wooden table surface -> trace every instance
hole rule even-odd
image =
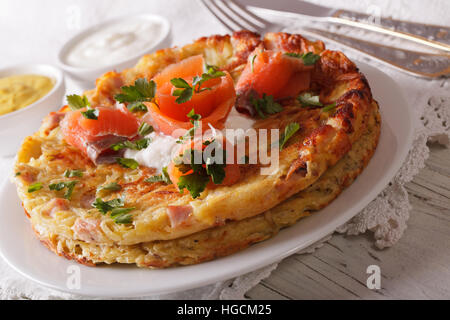
[[[285,259],[271,275],[247,293],[247,297],[253,299],[450,299],[450,150],[437,144],[429,144],[431,152],[425,166],[407,187],[412,207],[407,230],[397,244],[391,248],[380,250],[374,247],[372,234],[353,236],[334,235],[332,239],[312,254],[304,255],[295,255]],[[381,290],[369,290],[366,285],[368,275],[365,271],[369,265],[378,265],[381,270]]]

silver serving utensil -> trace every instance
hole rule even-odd
[[[386,46],[371,42],[349,37],[326,31],[304,27],[302,32],[306,35],[312,36],[320,39],[333,41],[364,53],[384,63],[414,75],[424,77],[433,78],[450,75],[450,55],[419,52]],[[225,27],[231,31],[236,31],[245,29],[259,33],[274,32],[280,31],[286,26],[276,23],[270,22],[256,15],[234,0],[199,0]]]
[[[239,0],[240,4],[270,11],[273,13],[282,13],[298,17],[326,22],[330,22],[348,25],[402,38],[441,50],[450,51],[450,28],[445,26],[431,25],[384,18],[379,15],[372,15],[355,12],[347,10],[330,8],[298,0]]]

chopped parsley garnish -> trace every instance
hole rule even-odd
[[[130,111],[134,113],[139,111],[146,112],[148,111],[148,108],[141,102],[135,102],[131,103],[127,106]]]
[[[86,96],[83,95],[82,97],[78,95],[74,94],[72,95],[70,95],[66,96],[68,104],[71,110],[77,110],[82,108],[86,108],[90,106],[90,104]]]
[[[300,129],[300,125],[297,123],[289,123],[285,128],[285,130],[281,137],[279,142],[279,146],[280,150],[282,150],[287,141]]]
[[[322,112],[328,112],[332,111],[336,108],[336,104],[335,102],[330,104],[329,104],[325,106],[322,108]]]
[[[111,149],[115,151],[117,151],[126,148],[134,150],[139,150],[146,149],[151,141],[151,139],[149,138],[143,138],[138,140],[132,141],[125,141],[121,142],[111,145]]]
[[[190,193],[193,199],[197,198],[205,189],[209,181],[209,177],[205,175],[193,173],[193,174],[182,176],[179,179],[178,183],[178,187],[180,191],[186,188]]]
[[[306,66],[314,65],[320,58],[320,55],[315,54],[312,52],[308,52],[304,54],[295,53],[291,52],[286,52],[285,55],[296,58],[300,58],[303,60],[303,64]]]
[[[84,117],[88,119],[94,120],[98,120],[99,112],[99,110],[98,109],[94,109],[90,108],[85,111],[81,112]]]
[[[114,99],[121,103],[129,103],[127,107],[131,112],[135,112],[142,111],[147,112],[147,107],[142,102],[149,102],[153,100],[156,92],[156,84],[153,80],[149,81],[144,78],[140,78],[135,81],[134,86],[125,86],[121,87],[122,93],[114,95]]]
[[[205,189],[211,179],[214,184],[218,184],[222,183],[225,177],[225,166],[226,152],[218,142],[215,140],[208,144],[208,148],[212,148],[209,156],[205,161],[203,152],[191,149],[185,150],[184,154],[180,155],[181,159],[174,159],[175,166],[180,172],[185,173],[192,172],[186,175],[183,175],[179,178],[178,185],[180,192],[184,189],[188,190],[194,199],[198,197]],[[201,159],[202,163],[196,163],[195,159]],[[220,158],[220,152],[222,155]],[[216,163],[216,157],[218,161]]]
[[[31,193],[42,189],[43,187],[42,183],[38,182],[37,183],[31,184],[28,188],[28,193]]]
[[[70,178],[75,177],[81,177],[83,176],[83,172],[80,170],[71,170],[67,169],[64,173],[63,175],[66,177]]]
[[[92,203],[92,207],[97,208],[101,214],[107,214],[110,210],[111,212],[114,208],[123,207],[124,205],[124,200],[121,198],[117,198],[112,200],[106,201],[104,201],[100,198],[96,198],[95,202]]]
[[[321,112],[328,112],[333,110],[336,106],[336,102],[329,104],[325,105],[325,106],[320,102],[319,95],[315,95],[312,93],[308,92],[304,92],[297,97],[297,100],[301,103],[303,107],[323,107]]]
[[[225,174],[224,165],[218,165],[212,162],[211,158],[208,158],[206,162],[206,170],[207,174],[211,177],[211,179],[214,184],[218,184],[222,183],[225,177]]]
[[[226,74],[223,72],[218,70],[218,68],[214,66],[207,66],[207,72],[202,74],[200,77],[196,76],[193,78],[192,85],[182,78],[174,78],[170,80],[173,86],[178,89],[173,91],[172,95],[178,97],[175,102],[179,104],[184,103],[188,101],[192,98],[193,93],[199,93],[206,90],[212,90],[209,87],[205,88],[201,88],[204,82],[209,81],[207,80],[218,78],[223,76]]]
[[[269,95],[263,94],[262,98],[256,99],[258,98],[251,97],[251,100],[250,100],[254,107],[258,115],[262,118],[267,118],[267,114],[271,115],[282,111],[283,110],[282,106],[278,103],[274,102],[274,99],[272,95]]]
[[[201,119],[201,115],[200,114],[196,114],[194,109],[192,109],[187,115],[187,117],[191,119],[191,123],[193,123],[193,121],[197,121]]]
[[[113,183],[106,184],[97,188],[97,191],[105,190],[110,191],[120,191],[122,189],[121,185],[120,185],[116,182],[111,182]]]
[[[136,160],[128,158],[116,158],[116,162],[120,165],[125,168],[136,169],[139,165],[139,164]]]
[[[70,200],[75,186],[79,181],[71,181],[67,182],[61,182],[53,184],[50,184],[49,187],[50,190],[59,191],[63,190],[63,189],[67,188],[67,189],[64,195],[64,198]]]
[[[160,175],[156,175],[151,177],[144,180],[146,182],[152,183],[157,182],[163,182],[167,184],[171,184],[172,182],[170,178],[167,170],[167,166],[162,168],[162,172]]]
[[[195,132],[200,126],[201,115],[200,114],[196,114],[194,109],[192,109],[187,115],[187,117],[191,119],[190,120],[191,124],[193,124],[193,127],[188,130],[185,134],[184,136],[180,136],[176,143],[180,144],[184,141],[190,139],[191,139],[195,136]]]
[[[204,82],[208,81],[209,80],[225,76],[225,73],[219,70],[218,69],[217,67],[213,66],[207,66],[207,72],[203,73],[201,77],[197,76],[196,75],[193,79],[193,83],[192,84],[194,88],[196,93],[198,93],[207,90],[211,90],[211,88],[201,88]]]
[[[319,95],[314,95],[313,93],[309,92],[303,92],[305,93],[301,93],[297,98],[297,100],[301,103],[303,107],[316,106],[322,106],[324,105],[320,102]]]
[[[104,201],[97,197],[95,201],[92,205],[92,207],[97,208],[99,212],[105,215],[109,212],[111,217],[115,223],[120,224],[127,224],[132,222],[132,215],[128,213],[136,208],[133,207],[128,208],[124,208],[124,201],[122,198],[118,198],[108,201]]]
[[[172,95],[179,97],[174,101],[179,104],[184,103],[188,101],[192,98],[193,93],[193,89],[191,85],[185,80],[181,78],[174,78],[170,80],[170,81],[175,88],[177,88],[178,89],[173,91]]]
[[[21,172],[17,172],[16,171],[15,176],[20,176],[21,174]]]
[[[257,54],[256,54],[252,57],[251,62],[251,71],[253,74],[254,70],[254,61],[257,56]]]
[[[112,210],[110,215],[116,224],[128,224],[132,222],[132,215],[128,213],[136,208],[135,207],[131,207],[129,208],[115,208]]]
[[[145,136],[153,132],[154,130],[154,128],[150,125],[145,122],[143,122],[140,126],[138,130],[139,135],[144,136]]]

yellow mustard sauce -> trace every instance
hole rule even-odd
[[[16,75],[4,78],[0,78],[0,115],[2,115],[21,109],[35,102],[44,96],[53,88],[54,84],[53,80],[45,76],[28,74],[29,75]]]

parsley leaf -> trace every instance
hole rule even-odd
[[[184,142],[183,141],[190,139],[191,139],[195,136],[195,132],[200,126],[200,124],[201,122],[197,120],[191,120],[191,122],[193,125],[193,127],[191,128],[186,132],[184,136],[180,136],[176,143],[180,144]]]
[[[146,182],[152,183],[155,182],[164,182],[167,184],[171,184],[172,182],[169,175],[167,170],[167,166],[162,168],[162,173],[159,175],[153,176],[144,180]]]
[[[211,88],[200,88],[206,81],[224,76],[226,74],[214,66],[207,66],[207,72],[202,74],[201,76],[194,76],[192,83],[192,87],[188,82],[182,78],[174,78],[170,80],[173,86],[177,89],[172,92],[172,95],[178,97],[175,101],[179,104],[184,103],[188,101],[192,98],[194,92],[199,93],[206,90],[211,90]]]
[[[156,91],[156,84],[152,79],[150,82],[144,78],[140,78],[135,81],[134,86],[125,86],[121,87],[122,93],[114,95],[114,99],[121,103],[129,103],[128,108],[131,112],[148,111],[146,106],[141,102],[147,102],[152,101],[155,95]]]
[[[106,184],[97,188],[97,191],[105,190],[110,191],[120,191],[122,189],[121,185],[120,185],[116,182],[111,182],[113,183]]]
[[[129,212],[135,209],[135,207],[123,208],[124,204],[124,200],[122,198],[118,198],[107,201],[104,201],[97,197],[95,201],[92,205],[92,207],[97,208],[101,214],[107,214],[109,211],[111,217],[115,223],[120,224],[127,224],[132,222],[132,216]]]
[[[310,66],[315,64],[320,58],[320,55],[315,54],[312,52],[308,52],[304,54],[301,54],[292,52],[283,53],[285,54],[285,55],[296,58],[300,58],[303,60],[303,64],[306,66]]]
[[[139,135],[144,136],[145,136],[153,132],[154,130],[154,128],[150,125],[145,122],[143,122],[140,126],[138,130]]]
[[[301,54],[293,52],[288,52],[284,53],[284,55],[296,58],[301,58],[302,56]]]
[[[148,108],[141,102],[132,102],[134,103],[130,103],[127,107],[130,111],[134,113],[139,111],[146,112],[148,111]]]
[[[67,169],[64,173],[63,175],[66,177],[70,178],[75,177],[81,177],[83,176],[83,172],[80,170],[71,170]]]
[[[187,189],[195,200],[205,189],[210,180],[215,184],[221,184],[225,178],[225,169],[226,165],[225,161],[226,157],[226,152],[221,144],[215,140],[202,144],[211,148],[211,157],[206,158],[205,160],[203,151],[192,149],[185,150],[183,154],[173,160],[177,169],[183,174],[178,181],[178,187],[180,191]],[[221,158],[224,163],[216,163],[216,158],[219,162]],[[201,159],[201,162],[197,164],[196,159]],[[222,152],[222,158],[217,156]]]
[[[251,71],[253,74],[254,70],[254,60],[256,59],[257,55],[256,53],[252,58],[251,61]]]
[[[123,207],[124,205],[124,201],[122,198],[118,198],[107,201],[104,201],[100,198],[96,198],[95,202],[92,203],[92,207],[96,208],[98,209],[100,213],[105,214],[110,211],[111,211],[115,208]]]
[[[17,172],[16,171],[15,176],[20,176],[21,174],[21,172]]]
[[[131,207],[127,208],[115,208],[111,210],[111,217],[114,217],[118,215],[122,215],[131,211],[135,209],[135,207]]]
[[[320,56],[311,52],[307,52],[301,57],[305,66],[307,66],[314,65],[320,58]]]
[[[127,213],[135,209],[134,207],[129,207],[131,208],[116,208],[111,211],[111,216],[116,224],[128,224],[132,222],[132,215]]]
[[[178,183],[178,187],[180,191],[181,191],[186,188],[190,193],[193,199],[197,198],[205,189],[209,181],[209,176],[205,175],[202,175],[193,173],[193,174],[181,176],[179,179]]]
[[[66,96],[67,101],[69,106],[71,110],[76,110],[90,106],[90,104],[86,96],[83,95],[82,97],[78,95],[74,94],[72,95],[70,95]]]
[[[204,82],[208,81],[209,80],[225,76],[225,72],[219,71],[217,67],[213,66],[208,66],[207,69],[208,69],[206,73],[203,73],[201,77],[196,76],[193,78],[193,82],[192,84],[195,89],[195,92],[198,93],[207,90],[211,90],[211,88],[201,88]]]
[[[322,108],[322,112],[328,112],[333,111],[336,107],[336,102],[329,104],[325,106]]]
[[[50,191],[51,190],[59,191],[65,188],[66,187],[65,182],[60,182],[58,183],[50,184],[49,187]]]
[[[31,184],[28,188],[28,193],[31,193],[42,189],[43,187],[42,183],[38,182],[37,182],[33,184]]]
[[[309,92],[304,92],[297,97],[297,99],[302,105],[302,107],[323,107],[321,112],[328,112],[333,110],[336,106],[336,102],[331,103],[324,106],[320,101],[319,95],[314,95],[313,93]]]
[[[52,190],[56,191],[60,191],[66,188],[68,188],[67,189],[64,195],[64,198],[70,200],[75,186],[79,181],[70,181],[66,182],[62,182],[51,184],[49,185],[49,189]]]
[[[187,117],[191,119],[191,123],[193,124],[193,121],[199,121],[201,119],[201,115],[200,114],[196,114],[194,108],[187,114]]]
[[[266,114],[274,114],[282,111],[283,109],[281,105],[275,102],[273,97],[274,96],[270,95],[263,94],[263,97],[259,99],[252,97],[251,96],[251,100],[250,100],[259,116],[264,119],[264,118],[268,118]]]
[[[123,214],[119,216],[116,216],[114,219],[114,220],[116,224],[128,224],[132,222],[132,215],[130,214]]]
[[[279,146],[280,150],[282,150],[286,142],[300,129],[300,125],[297,123],[289,123],[285,128],[285,130],[281,137],[279,142]]]
[[[221,184],[223,181],[225,177],[225,171],[224,169],[226,165],[224,164],[220,164],[212,163],[211,158],[206,159],[206,171],[209,176],[211,176],[211,178],[214,184]]]
[[[133,141],[125,141],[121,142],[111,145],[111,149],[115,151],[117,151],[126,148],[134,150],[139,150],[146,149],[151,141],[150,137],[137,140]]]
[[[67,189],[64,195],[64,198],[70,200],[72,196],[72,194],[76,184],[79,182],[77,181],[70,181],[72,182],[67,182],[66,185]]]
[[[92,109],[90,108],[85,111],[81,112],[84,117],[88,119],[94,120],[98,120],[99,112],[99,110],[97,109]]]
[[[120,165],[125,168],[135,169],[138,168],[139,164],[136,160],[128,158],[116,158],[116,162]]]
[[[314,106],[323,106],[319,99],[319,95],[313,95],[313,93],[309,92],[304,92],[297,97],[297,100],[301,103],[303,107]]]
[[[174,90],[172,94],[173,96],[177,96],[178,98],[174,101],[179,104],[184,103],[188,101],[192,98],[193,93],[193,89],[186,80],[185,80],[181,78],[174,78],[170,80],[170,81],[175,88],[178,90]]]

